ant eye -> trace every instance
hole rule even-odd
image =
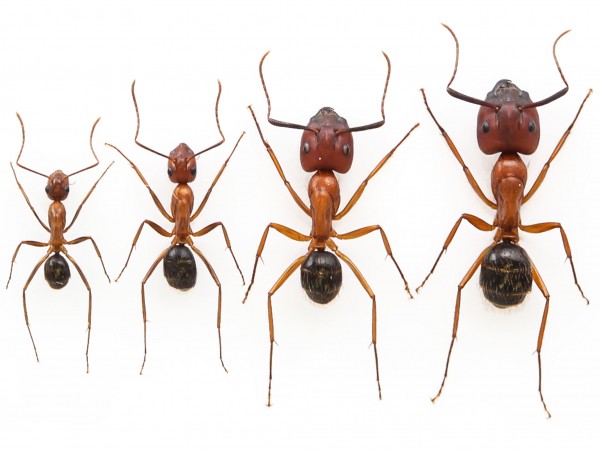
[[[190,171],[191,175],[194,176],[195,176],[197,172],[197,168],[195,166],[191,168]]]
[[[485,120],[482,124],[482,130],[484,133],[488,133],[490,129],[489,123],[486,121]]]
[[[303,146],[303,149],[304,153],[308,153],[310,149],[310,146],[308,142],[305,142]]]
[[[70,188],[67,184],[64,189],[66,193],[69,193],[70,189]]]
[[[534,121],[530,121],[528,126],[528,130],[531,134],[532,133],[536,131],[536,125]]]
[[[343,147],[342,151],[344,155],[348,155],[350,150],[350,148],[348,144],[345,144]]]
[[[170,167],[169,166],[167,173],[168,171],[168,175],[170,178],[173,174],[173,169]]]
[[[48,184],[45,188],[46,195],[47,194],[49,194],[50,188]]]

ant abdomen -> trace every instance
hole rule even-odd
[[[325,251],[313,251],[309,255],[302,264],[301,269],[301,285],[311,300],[320,304],[326,304],[333,300],[338,294],[342,284],[342,269],[338,258],[332,253]]]
[[[169,285],[174,288],[181,290],[188,290],[194,287],[196,283],[197,271],[194,257],[192,252],[185,244],[179,244],[172,247],[167,253],[163,261],[163,273]]]
[[[495,306],[499,308],[505,308],[521,304],[532,287],[532,271],[530,258],[522,247],[510,242],[501,242],[490,249],[485,256],[481,268],[479,281],[485,297]]]
[[[67,285],[71,275],[69,266],[67,260],[59,253],[55,253],[47,259],[44,265],[44,276],[50,287],[54,289],[62,289]]]

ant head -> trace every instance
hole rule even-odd
[[[479,111],[477,121],[477,138],[480,149],[487,155],[501,152],[510,153],[517,153],[529,155],[535,152],[539,143],[540,135],[539,117],[536,108],[526,106],[533,103],[530,98],[528,93],[518,88],[515,84],[508,80],[500,80],[487,95],[485,101],[490,106],[482,105]]]
[[[341,173],[347,173],[351,167],[353,159],[353,138],[346,120],[329,107],[325,107],[320,109],[316,115],[312,117],[302,136],[300,151],[300,157],[302,168],[307,172],[313,172],[319,170],[331,170]]]
[[[488,95],[484,101],[461,93],[450,87],[455,78],[458,66],[459,48],[458,40],[451,28],[443,24],[455,40],[456,52],[454,71],[447,87],[447,91],[450,95],[463,101],[480,105],[477,124],[478,128],[477,133],[479,147],[484,153],[489,154],[501,152],[514,154],[519,153],[528,155],[534,153],[539,143],[540,135],[539,117],[536,108],[552,102],[565,95],[569,89],[568,84],[560,67],[556,54],[556,47],[558,42],[569,30],[562,33],[554,40],[553,51],[554,62],[565,87],[553,94],[536,102],[532,102],[527,92],[521,90],[509,80],[500,80]]]
[[[67,175],[59,169],[48,176],[43,173],[36,171],[25,166],[19,162],[25,145],[25,130],[23,122],[19,114],[17,113],[17,117],[20,123],[22,131],[22,144],[16,161],[16,165],[28,171],[47,178],[47,184],[45,188],[46,193],[49,198],[54,201],[62,201],[67,198],[70,190],[69,183],[69,177],[88,170],[98,165],[98,160],[93,147],[93,137],[94,131],[100,119],[99,117],[94,123],[90,135],[90,148],[94,157],[95,162],[89,166]]]
[[[47,195],[51,200],[56,201],[61,201],[65,200],[68,196],[70,190],[69,185],[69,177],[59,169],[48,176],[47,184],[45,190]]]
[[[328,107],[321,108],[315,116],[311,118],[307,126],[282,121],[271,118],[271,102],[263,75],[262,68],[265,59],[269,53],[268,51],[262,58],[259,65],[259,73],[267,101],[268,108],[267,119],[273,126],[304,130],[302,137],[300,149],[300,159],[303,170],[310,172],[321,170],[330,170],[342,173],[348,172],[351,167],[353,158],[353,145],[352,132],[365,131],[381,127],[385,122],[384,105],[391,69],[391,64],[387,55],[383,52],[388,67],[381,103],[381,120],[370,124],[350,128],[344,118],[339,116],[332,108]],[[254,113],[250,107],[253,117],[258,126]]]
[[[135,79],[131,88],[132,97],[135,108],[137,120],[137,126],[134,140],[137,145],[146,150],[168,159],[168,175],[170,180],[175,183],[184,184],[191,182],[195,180],[197,170],[196,163],[196,157],[201,154],[217,147],[225,142],[225,138],[221,130],[218,113],[218,107],[222,89],[220,81],[218,83],[218,91],[215,108],[215,116],[218,130],[221,137],[220,141],[199,152],[195,153],[184,143],[179,144],[168,156],[139,142],[138,137],[140,129],[140,116],[137,102],[135,94]],[[111,145],[114,148],[126,158],[117,148]]]
[[[197,170],[195,153],[184,143],[180,143],[175,149],[171,151],[168,157],[168,175],[171,182],[184,184],[189,183],[195,180]]]

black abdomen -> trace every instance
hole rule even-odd
[[[169,285],[177,289],[184,290],[188,290],[195,286],[196,282],[197,273],[195,261],[192,251],[186,246],[182,244],[178,244],[171,248],[166,255],[163,261],[163,273]]]
[[[46,260],[44,267],[44,276],[50,287],[54,289],[61,289],[67,285],[71,275],[69,266],[67,261],[60,253],[55,253]]]
[[[316,251],[311,253],[304,261],[301,267],[301,285],[311,300],[322,305],[328,303],[336,297],[342,285],[342,270],[341,265],[337,257],[332,253],[325,251]]]
[[[513,306],[520,304],[531,290],[532,284],[532,273],[530,260],[524,249],[514,243],[502,242],[491,248],[485,256],[481,266],[480,279],[480,285],[486,298],[497,307],[502,308]]]

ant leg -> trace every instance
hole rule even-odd
[[[434,271],[438,263],[442,256],[449,246],[453,239],[462,221],[466,220],[472,225],[476,228],[482,231],[492,231],[497,227],[490,224],[475,216],[468,214],[463,214],[457,221],[453,227],[446,240],[441,251],[435,261],[434,264],[429,273],[421,284],[416,290],[417,294],[423,286]]]
[[[592,93],[592,90],[590,89],[581,104],[573,120],[559,141],[547,162],[544,165],[540,173],[529,191],[524,197],[522,201],[522,204],[526,203],[534,194],[543,182],[552,162],[564,145],[581,112],[584,105]]]
[[[256,125],[258,132],[263,143],[280,177],[296,203],[308,216],[311,216],[311,212],[310,209],[302,200],[292,187],[289,181],[287,180],[279,162],[272,149],[264,137],[261,130],[253,110],[251,106],[247,107],[250,111]]]
[[[388,239],[383,229],[378,225],[374,225],[372,226],[364,227],[353,231],[335,236],[339,239],[353,239],[361,237],[367,234],[375,231],[379,231],[385,248],[388,255],[392,260],[398,271],[405,285],[405,289],[409,295],[412,300],[413,297],[406,279],[404,275],[392,253],[391,247],[389,243]]]
[[[100,181],[114,163],[114,160],[104,171],[88,192],[77,209],[69,225],[65,228],[63,232],[66,233],[72,226],[75,222],[83,206],[91,195],[94,190]],[[86,170],[95,166],[89,166]]]
[[[41,220],[30,201],[24,189],[20,183],[18,179],[12,163],[10,163],[11,168],[16,182],[26,202],[30,209],[33,213],[35,217],[44,229],[48,232],[50,232],[50,228]]]
[[[269,367],[268,401],[267,406],[271,407],[271,389],[272,379],[273,357],[273,345],[275,341],[274,334],[274,327],[272,307],[271,298],[276,292],[285,282],[298,267],[300,267],[303,262],[308,256],[310,252],[296,259],[285,271],[269,291],[268,294],[268,312],[269,328],[270,344]]]
[[[217,319],[217,325],[219,344],[219,356],[224,369],[228,374],[228,371],[224,364],[222,356],[221,331],[220,332],[221,317],[222,291],[221,284],[213,268],[209,262],[203,254],[191,243],[189,244],[192,249],[200,258],[204,263],[210,274],[217,286],[218,290],[218,296]]]
[[[144,331],[144,354],[143,361],[140,372],[140,375],[142,375],[146,360],[147,350],[147,317],[145,297],[145,284],[156,268],[160,261],[162,261],[166,255],[173,247],[173,245],[162,252],[154,262],[150,268],[142,281],[141,285],[142,305],[142,311]]]
[[[174,218],[169,215],[157,196],[151,188],[141,172],[133,162],[123,153],[115,146],[106,142],[105,145],[110,147],[114,149],[126,159],[137,174],[140,179],[144,185],[148,190],[151,197],[156,206],[164,217],[170,222],[174,222]],[[160,155],[165,156],[146,147],[142,147]]]
[[[12,276],[13,266],[16,260],[17,255],[22,245],[28,245],[36,247],[45,247],[49,245],[48,243],[39,242],[35,241],[22,241],[17,247],[13,255],[11,266],[9,274],[9,277],[6,284],[6,290],[8,287]]]
[[[79,266],[73,258],[65,251],[64,254],[74,266],[78,272],[82,280],[88,291],[88,319],[87,334],[86,357],[86,373],[89,373],[89,350],[91,329],[92,315],[92,294],[90,286],[83,272]]]
[[[524,226],[520,225],[519,228],[524,231],[531,233],[541,233],[552,230],[558,228],[560,231],[564,249],[565,249],[566,255],[570,263],[575,283],[581,294],[588,304],[590,303],[579,284],[576,274],[571,251],[567,236],[561,224],[557,222],[552,223],[541,223],[532,225]]]
[[[345,216],[355,205],[362,195],[368,183],[387,162],[393,155],[399,146],[406,140],[413,130],[419,126],[419,123],[415,124],[395,147],[380,161],[367,177],[361,184],[357,190],[353,195],[346,206],[338,213],[334,216],[333,220],[338,220]]]
[[[220,222],[216,222],[205,227],[197,232],[190,234],[194,237],[199,237],[204,235],[208,233],[217,227],[220,226],[222,229],[226,243],[227,248],[230,252],[233,258],[235,264],[241,276],[244,286],[245,284],[245,280],[243,274],[241,270],[231,247],[231,244],[225,226]]]
[[[39,363],[39,358],[37,350],[31,330],[29,322],[27,309],[26,302],[26,291],[34,276],[43,263],[47,260],[52,252],[49,251],[46,255],[43,256],[35,266],[25,284],[22,291],[23,307],[25,320],[26,324],[34,350],[37,362]]]
[[[492,201],[488,199],[481,189],[470,170],[466,165],[454,143],[435,117],[428,104],[424,89],[421,89],[424,102],[428,112],[434,121],[454,156],[461,165],[469,183],[476,193],[485,204],[494,209],[498,206]]]
[[[139,227],[137,232],[132,243],[131,248],[124,266],[115,280],[117,283],[120,278],[128,264],[129,261],[136,244],[140,236],[142,229],[145,224],[149,225],[149,226],[162,236],[170,237],[174,235],[170,232],[169,232],[153,222],[148,220],[144,220]]]
[[[221,167],[207,191],[204,197],[196,211],[191,215],[190,222],[195,220],[203,209],[207,202],[211,194],[214,187],[217,183],[225,169],[229,161],[233,155],[238,145],[245,133],[243,131],[235,145],[233,149]]]
[[[539,331],[536,351],[538,359],[538,389],[541,401],[549,419],[551,415],[544,400],[542,392],[542,378],[541,355],[541,349],[548,315],[550,295],[533,262],[531,262],[532,270],[532,278],[542,293],[545,298],[545,305]]]
[[[101,254],[97,245],[92,237],[88,236],[84,237],[81,237],[65,243],[67,244],[65,245],[73,245],[78,244],[87,240],[91,241],[98,256],[101,262],[102,267],[107,278],[110,284],[111,281],[109,276],[106,270]]]
[[[246,303],[245,302],[253,285],[255,277],[258,261],[261,257],[265,245],[269,230],[272,228],[287,237],[294,240],[299,241],[310,241],[311,237],[302,234],[292,229],[282,225],[274,223],[270,223],[266,228],[261,239],[257,252],[252,274],[251,280],[242,303]]]
[[[458,285],[454,316],[452,335],[450,346],[447,357],[443,378],[438,393],[430,400],[434,403],[440,396],[444,387],[447,378],[450,359],[454,343],[456,339],[459,320],[461,297],[461,292],[468,282],[470,280],[481,264],[486,254],[496,243],[495,241],[494,243],[484,249],[481,253]]]
[[[352,261],[346,255],[339,251],[336,245],[330,239],[327,243],[330,248],[349,266],[369,296],[372,300],[372,343],[374,351],[376,373],[376,377],[379,399],[382,399],[381,387],[380,382],[379,367],[377,347],[376,309],[376,300],[375,295],[363,275]]]

